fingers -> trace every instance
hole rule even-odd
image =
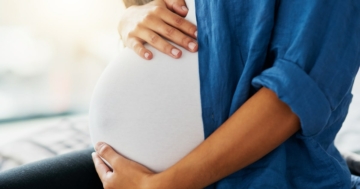
[[[174,58],[180,58],[182,54],[182,53],[179,49],[172,45],[167,41],[160,36],[152,30],[145,28],[139,30],[139,35],[144,36],[144,38],[143,39],[152,46],[159,50],[160,51]]]
[[[173,26],[173,27],[178,29],[189,36],[193,37],[191,38],[196,38],[197,36],[197,27],[193,24],[184,18],[176,14],[169,13],[168,10],[160,8],[158,10],[157,8],[155,14],[158,15],[160,15],[161,19],[165,21],[168,25]],[[152,20],[150,16],[149,22],[151,20]],[[157,26],[161,26],[163,25],[159,25]]]
[[[165,23],[160,19],[159,19],[153,18],[155,19],[151,19],[149,28],[154,31],[166,38],[173,41],[175,43],[190,51],[191,52],[196,52],[198,48],[198,46],[197,41],[173,27]],[[160,26],[158,25],[162,25],[162,27],[157,27],[155,26]]]
[[[196,52],[198,49],[197,41],[195,40],[196,36],[197,27],[174,12],[180,12],[180,15],[186,15],[188,11],[184,0],[157,0],[142,6],[131,7],[127,9],[119,23],[119,32],[125,45],[126,46],[132,49],[139,55],[145,59],[149,60],[153,58],[152,52],[144,46],[145,41],[158,50],[174,58],[181,58],[182,52],[169,41],[170,41],[192,52]]]
[[[113,150],[113,148],[105,143],[101,142],[100,142],[96,144],[95,149],[99,156],[100,156],[105,159],[106,163],[107,161],[114,169],[114,165],[116,165],[119,160],[122,156]]]
[[[127,43],[129,44],[127,46],[134,50],[138,55],[145,59],[150,60],[153,58],[153,55],[151,51],[146,48],[145,49],[144,43],[141,39],[134,37],[133,38],[129,38]]]
[[[92,158],[95,166],[96,172],[97,172],[99,176],[102,181],[106,179],[109,173],[111,173],[111,170],[110,169],[101,159],[94,151],[92,154]]]
[[[184,0],[165,0],[165,3],[168,9],[178,14],[183,17],[185,17],[187,15],[188,11],[188,9]]]
[[[96,144],[95,148],[99,158],[102,162],[101,167],[99,165],[99,170],[100,174],[104,174],[105,171],[102,165],[106,165],[102,159],[99,157],[101,157],[107,162],[110,164],[114,172],[123,170],[127,170],[135,165],[138,166],[140,166],[139,165],[117,153],[117,152],[113,150],[113,148],[105,143],[101,142],[100,142]],[[112,170],[111,172],[110,168],[107,168],[107,174],[112,173]],[[121,168],[120,170],[117,168]]]

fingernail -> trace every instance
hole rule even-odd
[[[92,157],[95,157],[95,152],[92,152],[91,156],[92,154]]]
[[[197,30],[194,34],[197,38]]]
[[[145,58],[148,59],[149,59],[150,55],[149,53],[145,53]]]
[[[179,50],[174,48],[174,49],[171,50],[171,52],[174,56],[178,56],[180,52]]]
[[[180,7],[183,9],[181,10],[188,11],[188,8],[185,6]]]
[[[188,47],[192,50],[194,50],[196,46],[196,45],[194,42],[190,42],[188,45]]]

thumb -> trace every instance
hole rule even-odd
[[[180,15],[181,16],[185,17],[187,15],[188,11],[188,9],[186,5],[185,0],[164,0],[165,3],[168,9]]]
[[[95,145],[95,149],[99,156],[102,157],[106,164],[110,164],[109,167],[110,165],[113,169],[115,165],[116,167],[117,162],[119,158],[119,155],[121,158],[121,155],[116,152],[115,151],[112,147],[107,144],[103,142],[99,142]]]

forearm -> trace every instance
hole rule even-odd
[[[229,119],[201,144],[189,154],[176,164],[167,170],[157,175],[155,178],[162,180],[162,183],[170,183],[172,188],[202,188],[232,173],[245,167],[261,158],[281,144],[300,129],[300,125],[298,117],[293,113],[287,105],[278,99],[275,93],[268,89],[262,88],[232,115]]]

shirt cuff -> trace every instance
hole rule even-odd
[[[331,107],[326,97],[312,78],[295,63],[282,59],[278,59],[271,68],[265,70],[258,76],[252,80],[252,85],[256,88],[266,87],[276,93],[279,99],[288,105],[295,114],[299,117],[301,125],[301,131],[304,136],[313,136],[320,132],[324,128],[328,121],[331,114]]]

